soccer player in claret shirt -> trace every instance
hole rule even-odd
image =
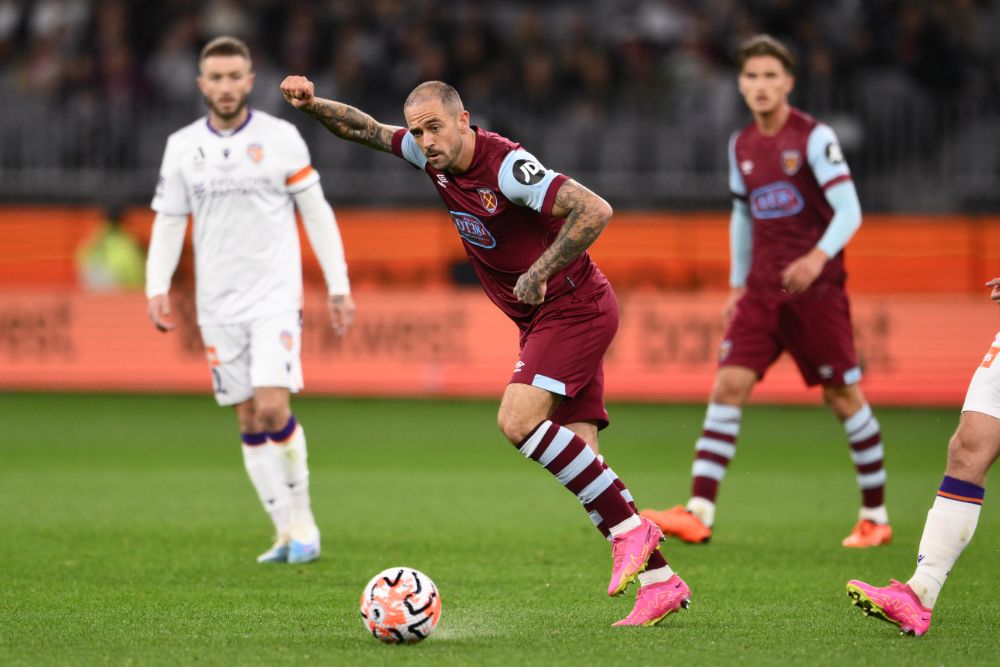
[[[173,329],[168,291],[183,247],[189,213],[193,218],[197,315],[212,377],[216,402],[234,408],[242,434],[244,465],[263,506],[272,518],[278,538],[272,547],[258,557],[258,562],[305,563],[320,557],[320,535],[311,510],[305,434],[290,410],[290,393],[299,391],[303,383],[300,361],[302,290],[301,255],[294,211],[297,207],[329,288],[328,306],[335,332],[342,336],[352,324],[354,311],[341,239],[332,210],[325,199],[305,143],[293,125],[246,106],[254,78],[249,50],[243,42],[227,36],[211,40],[201,52],[199,84],[209,115],[173,133],[168,139],[152,208],[156,211],[147,263],[148,315],[161,332]]]
[[[884,499],[885,475],[880,427],[858,384],[862,374],[857,364],[845,279],[843,248],[861,224],[861,210],[851,175],[833,130],[788,104],[793,84],[794,58],[788,49],[775,39],[761,34],[744,43],[738,51],[739,89],[754,118],[729,143],[730,185],[734,199],[730,230],[731,254],[730,293],[723,309],[727,327],[719,352],[719,365],[700,439],[696,443],[691,496],[687,504],[663,511],[642,511],[667,533],[696,544],[710,539],[719,487],[735,453],[743,407],[757,383],[784,350],[790,353],[807,385],[822,385],[823,397],[844,427],[862,498],[859,519],[842,543],[845,547],[871,547],[890,543],[892,534]]]
[[[578,183],[543,166],[517,143],[472,125],[456,89],[436,80],[416,86],[404,103],[405,128],[382,124],[352,106],[314,96],[314,85],[302,76],[289,76],[280,86],[290,104],[317,119],[335,135],[398,156],[425,172],[448,209],[485,293],[520,329],[520,357],[502,397],[498,418],[499,429],[524,456],[538,462],[579,499],[601,532],[612,541],[613,565],[608,595],[619,595],[636,577],[641,583],[633,613],[615,625],[653,625],[688,602],[690,593],[686,584],[671,570],[658,548],[662,533],[651,521],[640,518],[627,488],[597,453],[598,431],[609,423],[603,397],[603,357],[618,327],[618,306],[611,286],[586,251],[609,222],[613,211],[607,202]]]
[[[984,497],[986,475],[1000,454],[1000,363],[996,360],[1000,351],[1000,333],[996,334],[994,342],[970,381],[957,430],[949,442],[945,475],[927,517],[919,546],[916,569],[905,585],[893,579],[888,587],[876,587],[858,580],[850,580],[847,585],[848,595],[865,613],[897,625],[904,634],[923,636],[929,629],[932,612],[940,592],[955,563],[975,533]],[[995,278],[985,284],[992,288],[991,299],[1000,305],[1000,278]]]

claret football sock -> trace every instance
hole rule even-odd
[[[632,517],[638,518],[634,509],[626,500],[602,462],[584,440],[567,428],[546,420],[539,425],[519,446],[519,451],[526,457],[536,461],[558,479],[560,483],[577,496],[583,506],[591,513],[596,512],[601,518],[600,522],[610,526],[620,526]]]
[[[268,443],[266,433],[242,433],[242,450],[245,468],[263,506],[271,518],[278,536],[288,535],[290,526],[291,503],[289,491],[283,481],[277,454],[274,447]]]
[[[932,508],[928,513],[918,552],[918,564],[913,576],[907,583],[927,609],[933,609],[939,593],[956,561],[975,533],[984,496],[985,488],[945,475]]]
[[[291,523],[294,528],[315,527],[315,520],[311,510],[311,503],[309,491],[309,473],[307,463],[307,451],[306,438],[302,427],[292,415],[285,427],[279,431],[267,434],[278,450],[282,480],[289,491],[291,507]]]
[[[714,503],[718,493],[719,486],[736,451],[736,444],[742,417],[742,409],[737,406],[710,403],[707,408],[702,434],[696,443],[695,460],[692,467],[692,497],[700,497]]]
[[[867,403],[842,423],[850,445],[850,455],[856,469],[857,481],[862,493],[862,504],[864,508],[873,508],[873,516],[862,515],[861,519],[868,519],[883,524],[888,524],[888,515],[879,513],[877,508],[884,510],[884,492],[886,480],[886,472],[884,468],[884,450],[880,430],[880,426],[870,407]]]

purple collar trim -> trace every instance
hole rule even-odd
[[[253,116],[253,112],[251,108],[248,108],[248,115],[244,122],[229,134],[225,135],[220,132],[213,127],[210,122],[210,116],[206,116],[206,125],[209,130],[210,131],[218,136],[232,136],[238,133],[248,125]]]

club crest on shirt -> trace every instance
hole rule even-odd
[[[449,211],[459,234],[464,240],[473,245],[488,249],[493,249],[496,245],[496,240],[483,222],[475,216],[464,212]]]
[[[786,150],[781,152],[781,163],[783,171],[789,176],[793,176],[800,170],[802,163],[802,156],[800,151],[796,150]]]
[[[253,163],[258,164],[262,161],[264,155],[263,148],[260,143],[252,143],[247,146],[247,154],[249,158]]]
[[[293,347],[294,341],[293,337],[291,333],[287,331],[282,331],[279,336],[280,341],[282,345],[286,350],[291,351]]]
[[[747,159],[740,162],[740,170],[743,175],[748,175],[752,172],[754,168],[754,164],[751,160]]]
[[[489,213],[493,213],[496,211],[498,203],[497,195],[492,189],[483,187],[477,189],[480,198],[484,208]]]

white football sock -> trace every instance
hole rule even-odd
[[[907,583],[920,599],[925,608],[932,609],[941,590],[955,562],[971,539],[976,529],[981,508],[978,504],[954,500],[938,496],[928,514],[919,547],[918,564],[913,576]]]
[[[309,491],[309,473],[307,463],[307,446],[303,427],[299,424],[290,438],[283,443],[275,445],[279,452],[279,457],[284,482],[289,491],[291,502],[291,524],[294,529],[315,528],[315,521],[311,508],[311,503]]]
[[[697,517],[708,527],[712,527],[714,520],[716,506],[715,503],[705,498],[695,496],[690,498],[685,508]]]
[[[244,443],[242,449],[245,468],[263,506],[271,518],[279,538],[287,536],[290,530],[291,516],[291,498],[287,487],[284,483],[277,452],[272,444],[248,445]]]
[[[609,532],[612,538],[639,527],[641,524],[641,520],[638,514],[634,514],[613,527],[609,527]]]
[[[667,582],[675,573],[668,565],[659,568],[642,572],[638,576],[640,586],[644,586],[656,583]]]
[[[888,524],[889,520],[886,506],[884,504],[877,507],[861,507],[859,513],[859,519],[872,521],[877,524]]]

